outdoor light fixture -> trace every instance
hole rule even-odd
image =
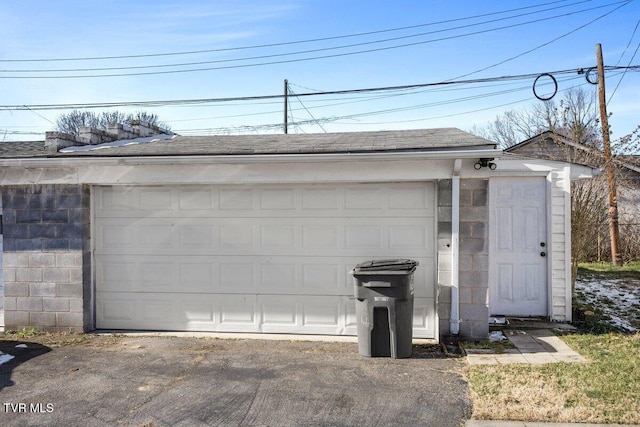
[[[494,158],[480,158],[474,165],[474,169],[478,170],[482,168],[483,167],[489,167],[489,169],[494,170],[496,169],[497,165],[493,162]]]

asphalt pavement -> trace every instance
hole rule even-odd
[[[468,386],[463,377],[464,359],[446,357],[435,345],[414,345],[414,355],[408,359],[369,358],[358,355],[357,343],[168,337],[89,335],[49,338],[4,336],[0,342],[0,401],[0,426],[141,426],[150,427],[173,426],[429,426],[462,426],[472,413]]]

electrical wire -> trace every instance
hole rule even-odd
[[[196,68],[177,70],[138,72],[130,73],[91,74],[71,75],[37,76],[0,76],[0,79],[55,79],[116,77],[169,74],[242,68],[291,63],[356,55],[403,48],[471,36],[537,23],[569,16],[614,5],[620,6],[596,19],[593,22],[606,16],[629,4],[632,0],[624,0],[555,16],[542,18],[514,24],[462,34],[389,46],[310,57],[245,64],[228,65],[213,67]],[[273,58],[349,48],[405,39],[433,33],[434,32],[404,36],[378,41],[371,41],[335,47],[322,48],[281,54],[267,55],[236,59],[226,59],[196,63],[180,64],[187,65],[225,63],[249,60]],[[165,67],[168,65],[155,66],[121,67],[85,69],[75,69],[80,72],[84,71],[117,70],[143,68]],[[22,70],[22,72],[39,72],[36,70]],[[74,70],[56,70],[59,71],[74,72]],[[447,30],[440,30],[435,32],[449,31]],[[3,72],[12,72],[10,69]]]
[[[141,107],[196,104],[203,104],[227,102],[279,99],[284,98],[283,94],[263,95],[236,97],[192,99],[171,100],[113,102],[101,103],[36,104],[28,105],[0,105],[0,110],[48,110],[82,108],[86,109],[101,108],[108,108],[128,106]],[[401,91],[420,88],[465,84],[528,79],[534,78],[542,73],[532,73],[527,74],[493,77],[452,81],[435,82],[394,86],[377,87],[304,93],[295,95],[301,97],[328,95],[360,94],[365,93]],[[552,71],[548,73],[559,75],[576,73],[576,69]]]
[[[518,11],[536,8],[559,3],[564,3],[570,0],[558,0],[550,2],[529,6],[482,14],[465,17],[420,24],[365,32],[332,36],[310,39],[285,42],[266,44],[235,47],[214,49],[175,52],[131,55],[92,57],[58,58],[20,59],[0,59],[0,62],[51,62],[76,61],[126,59],[156,57],[186,55],[234,51],[275,47],[309,43],[365,36],[406,30],[469,20]],[[591,0],[583,0],[563,7],[589,2]]]

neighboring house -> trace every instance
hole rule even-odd
[[[102,329],[245,332],[356,335],[356,321],[351,268],[369,259],[410,258],[420,262],[415,274],[414,337],[432,338],[451,333],[473,338],[487,337],[489,315],[543,316],[555,321],[571,321],[570,264],[570,179],[589,176],[592,169],[563,162],[510,158],[491,142],[453,128],[378,132],[234,136],[176,136],[142,125],[132,128],[120,125],[106,132],[85,130],[79,139],[62,133],[48,133],[45,143],[0,144],[0,179],[4,224],[5,328],[84,331]],[[492,159],[497,168],[481,167],[480,160]]]
[[[576,143],[565,137],[550,131],[546,131],[506,149],[505,152],[535,158],[565,161],[587,165],[601,170],[604,180],[604,160],[601,152],[581,144]],[[636,234],[640,228],[640,156],[614,156],[614,162],[616,169],[619,218],[621,227],[629,227],[627,234]],[[605,234],[608,232],[604,226]]]

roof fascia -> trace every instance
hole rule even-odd
[[[237,163],[263,163],[276,162],[280,163],[293,162],[324,162],[365,160],[424,160],[470,158],[493,158],[498,157],[504,152],[499,149],[470,149],[468,150],[417,151],[357,153],[329,153],[295,154],[217,155],[175,156],[106,157],[90,157],[86,156],[70,157],[32,158],[4,159],[0,160],[0,166],[7,167],[66,167],[96,165],[119,165],[166,164]]]

